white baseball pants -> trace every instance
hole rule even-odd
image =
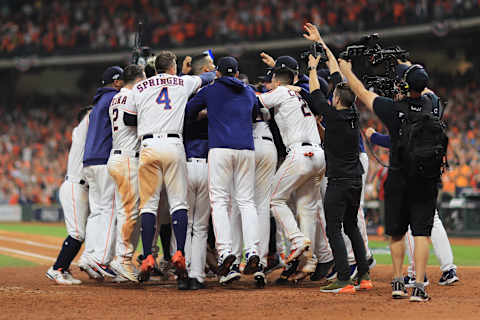
[[[138,174],[138,159],[135,155],[135,151],[120,151],[122,154],[115,154],[113,149],[111,155],[107,164],[108,170],[115,183],[115,193],[117,220],[116,237],[116,256],[122,261],[131,261],[138,243],[140,230],[139,215]]]
[[[258,246],[259,242],[258,231],[258,218],[254,200],[255,170],[255,154],[253,150],[239,150],[219,148],[214,148],[209,151],[208,163],[209,183],[209,192],[212,210],[212,219],[216,240],[216,246],[220,256],[232,253],[232,230],[228,211],[230,200],[238,205],[241,214],[243,234],[243,240],[247,253],[252,254],[258,254]]]
[[[450,243],[445,229],[442,222],[439,217],[438,210],[436,210],[434,218],[433,228],[431,234],[431,239],[434,252],[440,264],[440,268],[442,272],[447,271],[451,269],[456,269],[457,267],[453,262],[454,258]],[[413,258],[414,254],[414,240],[410,228],[409,228],[405,238],[406,245],[406,249],[409,261],[408,273],[410,276],[415,275],[415,262]]]
[[[158,208],[162,186],[164,183],[170,207],[170,214],[179,209],[188,209],[187,198],[186,156],[182,140],[178,138],[155,138],[157,137],[143,140],[141,146],[138,176],[139,180],[140,206],[141,213],[146,212],[156,214]]]
[[[68,179],[63,182],[59,190],[59,198],[63,211],[68,235],[82,243],[85,239],[87,219],[89,214],[88,186],[85,182],[82,186],[79,182],[83,179],[71,176],[68,176]]]
[[[315,242],[314,253],[317,258],[319,263],[325,263],[329,262],[333,260],[333,254],[326,233],[326,223],[324,210],[323,203],[323,195],[325,195],[327,178],[324,176],[325,172],[323,171],[318,179],[315,180],[315,187],[318,192],[317,217],[316,223],[317,223]]]
[[[277,226],[281,226],[291,244],[291,250],[295,249],[305,241],[305,239],[314,240],[315,236],[317,208],[317,192],[312,192],[315,188],[315,179],[325,166],[325,162],[324,151],[318,146],[299,146],[291,147],[285,160],[278,170],[273,179],[272,188],[271,210],[277,222]],[[295,189],[296,193],[296,200],[297,217],[299,221],[298,225],[292,212],[286,203]]]
[[[260,137],[254,139],[255,147],[255,188],[254,199],[258,217],[258,227],[259,237],[258,254],[260,258],[260,262],[263,266],[267,266],[268,249],[270,234],[270,206],[272,183],[277,164],[277,153],[275,145],[272,141],[265,140]],[[231,221],[233,246],[233,252],[237,257],[236,263],[240,263],[242,254],[242,228],[240,212],[236,203],[232,203]]]
[[[108,265],[114,256],[115,244],[115,229],[116,225],[115,204],[114,182],[109,173],[106,165],[97,165],[93,166],[84,167],[83,171],[86,180],[89,186],[89,196],[90,214],[87,221],[86,236],[86,250],[91,237],[92,241],[93,249],[87,253],[89,257],[98,263]]]
[[[189,277],[194,278],[203,283],[205,279],[205,270],[208,232],[210,212],[210,206],[208,188],[208,168],[206,159],[191,158],[187,161],[188,183],[188,202],[190,209],[188,212],[188,225],[186,242],[185,247],[185,255]]]

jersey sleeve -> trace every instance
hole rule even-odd
[[[274,108],[275,107],[279,104],[281,91],[279,87],[275,89],[270,91],[266,93],[264,93],[258,96],[258,98],[261,104],[268,109]]]
[[[202,81],[200,77],[198,76],[193,76],[185,75],[180,78],[184,81],[184,86],[187,91],[187,93],[189,96],[194,93],[201,87]]]
[[[127,113],[135,115],[137,114],[137,110],[135,102],[135,97],[134,92],[131,92],[130,94],[126,96],[126,101],[122,108],[123,111]]]

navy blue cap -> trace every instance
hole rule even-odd
[[[264,82],[269,83],[271,82],[273,75],[273,69],[271,68],[267,68],[265,74],[265,75],[260,76],[257,78]]]
[[[111,83],[115,80],[121,80],[123,77],[123,72],[124,72],[122,68],[118,66],[109,66],[104,72],[102,78],[102,84],[105,85]]]
[[[237,60],[234,57],[228,56],[220,59],[219,58],[218,65],[218,71],[224,75],[229,74],[235,74],[238,70],[238,64]]]
[[[281,56],[279,57],[278,57],[275,63],[275,69],[284,68],[288,68],[292,70],[297,72],[299,71],[299,67],[298,63],[293,57],[289,56]]]
[[[429,81],[429,77],[427,71],[422,67],[418,67],[411,70],[408,74],[406,80],[409,86],[409,89],[418,92],[422,92],[427,86]],[[397,64],[397,76],[402,79],[405,73],[410,67],[405,64]]]

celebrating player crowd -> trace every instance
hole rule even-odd
[[[64,212],[68,233],[56,262],[47,272],[48,277],[60,284],[81,284],[70,272],[70,265],[85,241],[85,247],[77,265],[93,279],[140,282],[149,281],[152,275],[168,272],[168,268],[160,268],[157,242],[160,237],[163,249],[163,261],[173,267],[179,290],[205,289],[206,270],[215,273],[220,283],[226,286],[246,275],[252,275],[256,287],[263,288],[267,283],[267,275],[275,269],[284,268],[275,284],[303,281],[322,281],[321,292],[347,293],[374,288],[369,274],[376,262],[369,249],[363,207],[364,188],[368,169],[368,159],[360,133],[358,105],[371,109],[389,129],[391,136],[381,136],[369,128],[366,135],[371,142],[390,148],[393,166],[400,142],[392,100],[381,97],[365,89],[353,73],[350,61],[335,58],[313,24],[306,23],[304,37],[321,45],[326,50],[328,70],[317,70],[320,57],[309,55],[308,76],[300,74],[297,60],[287,55],[275,60],[264,52],[260,57],[271,69],[262,88],[254,88],[239,79],[238,61],[231,56],[214,61],[209,51],[184,60],[182,72],[178,73],[176,57],[172,52],[162,50],[146,68],[132,63],[124,69],[117,66],[110,67],[103,73],[102,84],[94,98],[93,107],[82,110],[73,133],[66,178],[60,189],[60,199]],[[404,191],[405,198],[392,198],[393,191],[414,180],[399,181],[394,167],[389,167],[389,185],[386,189],[387,234],[391,236],[391,247],[394,270],[392,289],[392,298],[408,298],[406,288],[413,287],[409,301],[427,301],[425,268],[430,234],[443,274],[438,284],[447,285],[458,280],[449,241],[435,208],[436,187],[419,178],[414,182],[430,191],[428,200],[412,195],[419,187]],[[411,103],[438,100],[433,92],[427,89],[428,75],[421,66],[400,64],[397,70],[409,85]],[[406,242],[411,263],[408,275],[404,277],[401,271]],[[143,252],[135,261],[134,255],[141,237]],[[431,113],[435,114],[436,107],[430,103]]]

